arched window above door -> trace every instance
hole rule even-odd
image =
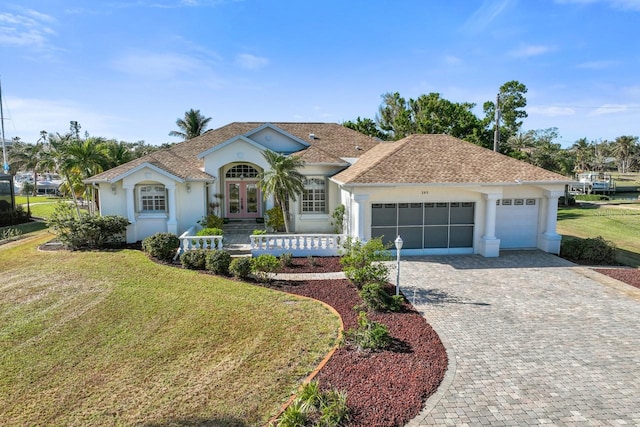
[[[257,169],[250,165],[246,164],[240,164],[234,166],[226,172],[225,178],[256,178],[259,173]]]

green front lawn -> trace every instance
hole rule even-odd
[[[138,251],[82,252],[38,252],[36,246],[51,238],[44,234],[0,247],[0,420],[11,425],[217,425],[261,425],[276,412],[304,377],[310,372],[336,342],[340,320],[322,304],[256,286],[182,269],[155,264]]]
[[[48,196],[41,195],[36,197],[32,196],[29,197],[29,207],[33,216],[48,219],[55,208],[56,204],[61,201],[68,201],[68,199],[64,199],[60,197]],[[15,200],[16,206],[21,205],[26,212],[28,206],[26,196],[16,196]]]
[[[599,206],[559,208],[557,229],[560,234],[584,238],[600,236],[615,243],[618,247],[617,260],[623,264],[635,267],[640,267],[640,209],[615,208],[604,205]]]

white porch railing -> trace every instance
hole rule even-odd
[[[179,236],[180,245],[177,256],[189,250],[200,249],[221,250],[223,247],[223,235],[211,236],[196,236],[198,226],[193,226]]]
[[[286,253],[292,253],[293,257],[316,256],[336,256],[340,255],[347,237],[346,235],[328,234],[269,234],[265,235],[250,235],[251,254],[255,256],[267,253],[276,256]]]

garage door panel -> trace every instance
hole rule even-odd
[[[500,247],[504,249],[533,248],[537,247],[539,204],[539,200],[527,199],[528,204],[522,199],[507,199],[507,203],[504,202],[497,206],[496,217],[496,237],[500,239]]]
[[[448,248],[448,226],[430,226],[424,228],[424,248]]]
[[[453,248],[469,247],[473,247],[473,226],[452,226],[450,229],[450,239],[449,246]]]
[[[408,249],[422,249],[422,243],[423,245],[422,237],[423,239],[422,227],[398,227],[399,234],[403,241],[403,248]]]
[[[397,227],[375,227],[377,228],[372,228],[371,235],[372,238],[376,238],[380,237],[382,238],[382,242],[386,245],[390,243],[393,245],[394,240],[397,236]]]

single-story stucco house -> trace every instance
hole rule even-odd
[[[498,256],[501,249],[537,248],[552,253],[559,253],[560,237],[556,232],[557,204],[571,179],[447,135],[413,135],[396,142],[382,142],[335,123],[268,123],[236,122],[213,130],[164,150],[153,153],[89,178],[86,183],[98,188],[101,215],[117,214],[127,217],[131,223],[127,230],[127,240],[133,243],[157,232],[182,233],[205,216],[209,202],[222,199],[221,215],[232,220],[259,218],[274,204],[271,199],[263,200],[257,177],[268,166],[262,154],[266,150],[297,156],[304,160],[305,190],[290,207],[292,229],[297,233],[331,233],[330,216],[339,204],[345,205],[344,234],[365,240],[379,236],[390,242],[399,234],[404,241],[402,254],[479,254],[489,257]]]

